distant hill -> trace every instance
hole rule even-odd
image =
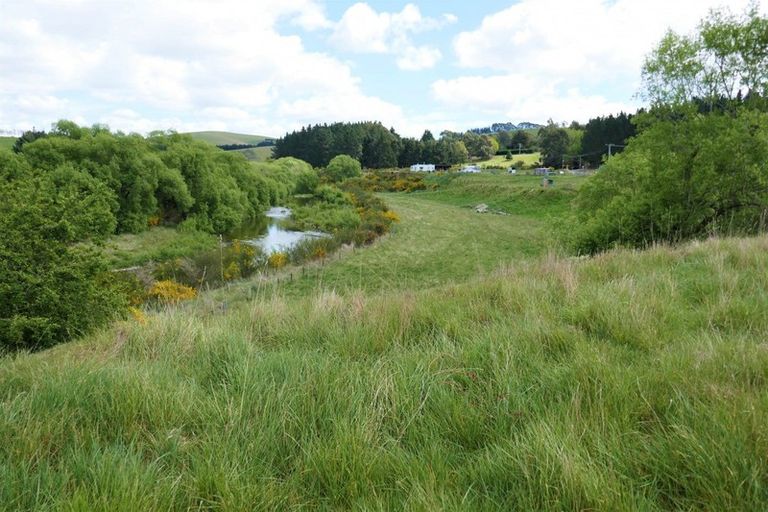
[[[272,145],[267,147],[257,147],[244,149],[235,151],[242,153],[249,161],[265,161],[272,156]]]
[[[505,131],[526,130],[537,129],[543,127],[543,125],[529,122],[523,122],[516,124],[509,122],[502,123],[494,123],[487,127],[470,129],[469,131],[480,134],[487,134]]]
[[[0,150],[11,150],[16,140],[19,138],[15,136],[0,136]]]
[[[219,131],[201,131],[199,132],[188,132],[187,134],[192,136],[193,138],[207,142],[214,145],[231,144],[243,144],[256,145],[266,139],[274,138],[260,135],[253,135]]]

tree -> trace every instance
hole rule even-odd
[[[561,165],[563,157],[566,155],[569,143],[569,139],[568,132],[563,128],[559,127],[550,119],[547,126],[539,129],[538,134],[538,144],[541,150],[543,165],[547,167],[556,167]]]
[[[592,253],[621,243],[641,248],[657,241],[674,242],[716,234],[751,234],[763,229],[768,213],[768,114],[741,108],[735,115],[725,113],[691,116],[680,120],[655,122],[633,139],[623,153],[608,160],[597,174],[584,184],[577,197],[577,221],[573,231],[575,248],[581,252]]]
[[[668,31],[643,67],[644,93],[653,103],[650,112],[637,117],[639,133],[630,140],[624,152],[608,160],[597,174],[580,189],[576,202],[577,220],[571,231],[575,247],[581,252],[596,252],[618,244],[642,247],[660,241],[672,243],[715,234],[751,234],[764,230],[768,211],[768,120],[764,100],[768,85],[768,19],[759,16],[754,5],[739,19],[726,11],[712,11],[693,36],[680,36]]]
[[[476,158],[484,160],[490,158],[498,149],[498,144],[493,137],[486,135],[480,135],[471,131],[468,131],[462,135],[462,140],[467,150],[470,157]]]
[[[511,136],[509,146],[512,150],[529,150],[532,144],[531,138],[528,132],[523,130],[516,130]]]
[[[362,174],[360,162],[347,155],[338,155],[333,158],[325,169],[323,175],[330,182],[338,183],[343,181],[348,178],[357,177]]]
[[[107,262],[99,255],[96,244],[114,230],[116,219],[112,213],[114,198],[108,187],[85,172],[78,170],[66,162],[48,174],[34,171],[22,160],[0,159],[0,218],[0,312],[0,350],[39,349],[67,340],[102,324],[121,312],[126,305],[113,279],[106,279]]]
[[[512,137],[508,131],[498,131],[494,136],[497,142],[500,149],[505,150],[509,148],[511,143],[511,139]]]
[[[15,142],[12,148],[13,152],[17,153],[21,152],[24,145],[25,144],[47,136],[47,134],[43,131],[37,131],[33,129],[24,132]]]
[[[584,154],[583,161],[587,162],[593,167],[598,167],[607,153],[607,144],[625,145],[627,140],[636,134],[636,128],[632,120],[634,116],[622,112],[616,116],[612,115],[590,119],[586,125],[578,153]],[[611,152],[614,154],[622,151],[622,147],[614,147]]]
[[[706,101],[712,109],[721,98],[731,101],[736,100],[738,95],[749,96],[756,102],[768,95],[768,18],[760,16],[757,5],[753,3],[740,17],[725,9],[711,11],[709,17],[700,22],[697,33],[687,36],[668,31],[644,63],[642,70],[643,89],[642,94],[654,106],[664,105],[677,107],[691,103],[698,98]]]

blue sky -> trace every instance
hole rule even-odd
[[[46,128],[60,117],[84,124],[104,123],[115,129],[144,133],[157,129],[235,131],[277,136],[306,124],[338,121],[379,120],[405,135],[417,136],[424,131],[462,130],[501,121],[568,122],[635,108],[643,102],[637,98],[641,61],[668,28],[689,33],[710,8],[725,5],[739,13],[748,0],[651,0],[383,1],[351,2],[315,0],[189,0],[182,3],[162,0],[105,1],[99,0],[3,0],[0,24],[0,131]]]

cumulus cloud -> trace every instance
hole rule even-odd
[[[325,53],[308,51],[299,36],[283,34],[278,26],[297,26],[306,31],[332,27],[318,0],[274,0],[217,2],[194,0],[180,4],[162,0],[138,0],[131,2],[103,2],[96,0],[57,2],[40,0],[4,5],[0,28],[0,108],[5,128],[45,127],[62,116],[88,123],[105,122],[116,129],[140,132],[162,128],[189,129],[216,128],[278,135],[302,122],[357,120],[364,111],[365,117],[395,124],[402,122],[402,111],[397,106],[363,92],[361,84],[348,65]],[[336,98],[344,98],[344,108],[328,108],[339,103]]]
[[[639,87],[639,74],[643,59],[669,28],[688,33],[710,9],[722,4],[722,0],[688,0],[671,2],[667,0],[584,0],[577,2],[569,0],[522,0],[516,4],[485,17],[476,29],[462,32],[455,37],[454,49],[458,65],[466,69],[490,69],[492,74],[467,76],[434,82],[432,90],[434,97],[447,104],[481,108],[493,107],[486,95],[491,95],[513,119],[545,119],[551,116],[564,120],[584,120],[595,115],[636,107],[632,97]],[[750,0],[732,0],[727,4],[735,11],[742,10]],[[596,94],[598,90],[613,90],[612,95]]]
[[[439,18],[424,17],[416,5],[408,4],[399,12],[378,12],[366,3],[356,3],[347,9],[340,20],[335,25],[330,41],[342,50],[355,53],[395,54],[398,67],[404,70],[416,70],[434,67],[442,56],[438,49],[428,45],[415,45],[412,35],[441,28],[446,25],[454,23],[458,20],[454,15],[446,14]]]

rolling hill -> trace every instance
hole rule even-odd
[[[252,144],[254,145],[270,137],[259,135],[242,134],[238,133],[219,131],[201,131],[199,132],[188,132],[187,134],[195,138],[215,145],[230,144]]]
[[[0,150],[11,150],[14,144],[17,139],[17,137],[10,136],[1,136],[0,139]]]

